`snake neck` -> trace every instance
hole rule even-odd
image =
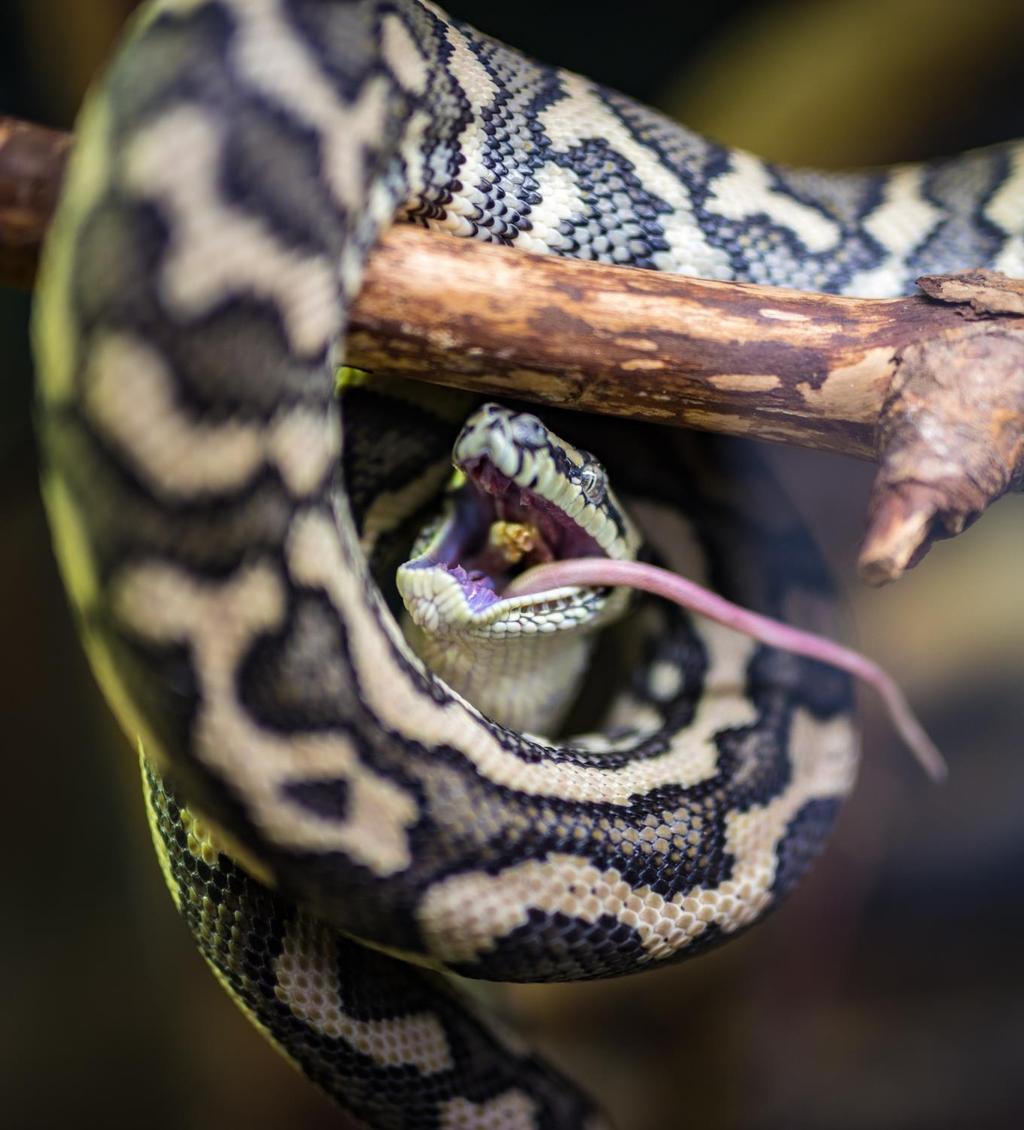
[[[585,673],[594,644],[593,631],[575,631],[546,637],[543,633],[524,633],[516,639],[497,638],[477,639],[461,634],[443,638],[424,631],[410,621],[404,625],[407,638],[418,655],[440,679],[494,721],[512,730],[539,735],[554,735],[571,707]]]

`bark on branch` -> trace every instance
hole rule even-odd
[[[920,280],[924,294],[896,300],[862,300],[687,278],[541,256],[400,227],[387,232],[372,256],[352,320],[347,347],[348,363],[359,368],[544,403],[684,425],[874,458],[880,462],[860,564],[865,578],[877,582],[894,579],[921,557],[935,537],[959,532],[1002,492],[1024,487],[1024,284],[982,271]],[[38,247],[56,200],[70,142],[68,136],[0,118],[0,284],[30,286]]]

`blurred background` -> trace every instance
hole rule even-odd
[[[796,896],[761,928],[697,962],[608,984],[517,988],[507,1001],[525,1031],[604,1101],[622,1128],[998,1128],[1024,1125],[1024,763],[1021,733],[1024,692],[1024,498],[1006,498],[963,539],[938,547],[910,578],[880,593],[860,586],[852,571],[872,468],[836,457],[778,448],[769,453],[832,559],[852,612],[859,644],[900,678],[952,765],[948,786],[929,787],[868,701],[863,774],[828,852]],[[165,893],[149,846],[131,751],[100,699],[82,657],[55,570],[37,490],[27,338],[28,295],[0,290],[0,730],[6,742],[0,848],[2,1006],[0,1010],[0,1122],[14,1129],[94,1124],[189,1128],[341,1127],[341,1118],[252,1031],[207,973]],[[1024,26],[1019,0],[724,0],[717,4],[631,0],[630,4],[464,1],[449,10],[534,55],[570,66],[668,110],[693,127],[780,160],[831,166],[923,157],[1024,134]],[[69,128],[82,93],[133,6],[125,0],[6,0],[0,11],[0,111]]]

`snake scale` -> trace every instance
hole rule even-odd
[[[1024,274],[1024,149],[1014,144],[919,166],[843,176],[785,170],[704,140],[620,95],[524,57],[417,0],[164,0],[146,8],[82,114],[71,172],[45,254],[34,321],[45,492],[61,566],[99,682],[128,732],[139,737],[155,842],[173,896],[216,974],[257,1025],[356,1120],[375,1127],[600,1127],[604,1118],[572,1084],[477,1012],[440,969],[484,979],[549,980],[617,975],[697,953],[748,926],[776,904],[815,856],[855,775],[856,745],[846,678],[659,607],[638,610],[630,671],[611,690],[603,733],[554,741],[497,724],[450,690],[414,656],[397,626],[393,567],[441,483],[465,405],[454,395],[357,383],[339,397],[335,379],[349,306],[375,235],[396,219],[525,249],[695,275],[882,297],[907,292],[915,275],[972,264]],[[673,533],[657,551],[673,566],[680,555],[732,599],[790,618],[828,603],[828,579],[809,541],[764,469],[727,447],[615,425],[599,452],[621,491]]]

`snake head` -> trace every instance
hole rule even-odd
[[[641,543],[639,534],[608,485],[606,472],[598,460],[556,436],[535,416],[490,403],[482,406],[467,421],[453,447],[455,472],[441,520],[428,526],[414,547],[412,559],[399,570],[398,584],[404,599],[411,587],[419,591],[427,583],[423,575],[412,580],[409,572],[432,573],[430,584],[443,585],[455,621],[491,610],[515,575],[532,564],[583,557],[604,557],[630,561]],[[450,585],[453,580],[462,595],[461,606]],[[539,594],[532,603],[549,600],[549,594]]]
[[[628,590],[604,586],[562,585],[528,595],[506,595],[505,590],[522,571],[537,564],[588,557],[628,561],[635,557],[641,538],[608,485],[606,472],[597,459],[556,436],[535,416],[486,403],[468,419],[453,448],[455,471],[440,518],[427,526],[395,579],[409,615],[406,632],[415,650],[438,675],[496,721],[535,732],[550,732],[572,701],[584,672],[594,631],[618,617],[628,606]]]

